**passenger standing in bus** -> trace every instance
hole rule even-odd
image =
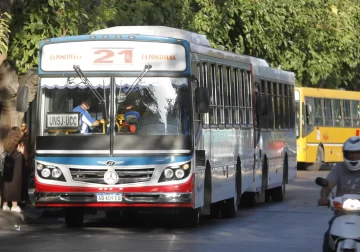
[[[16,127],[10,128],[10,130],[4,142],[4,150],[10,155],[5,159],[4,174],[4,180],[3,203],[3,210],[10,210],[8,203],[12,201],[11,211],[18,212],[22,211],[18,204],[22,200],[23,184],[24,178],[23,180],[25,165],[24,150],[24,146],[21,142],[22,137],[20,128]]]
[[[81,124],[80,129],[80,133],[88,133],[88,128],[91,126],[98,126],[100,123],[100,121],[93,118],[91,116],[88,111],[91,105],[91,100],[89,99],[84,99],[79,106],[75,107],[73,110],[73,112],[79,112],[81,115],[80,122]]]

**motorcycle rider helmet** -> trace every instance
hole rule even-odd
[[[343,153],[345,166],[350,170],[352,171],[356,171],[360,170],[360,137],[358,136],[353,136],[346,140],[343,146]]]

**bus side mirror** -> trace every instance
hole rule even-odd
[[[196,113],[202,114],[207,113],[209,112],[210,104],[210,93],[208,88],[204,87],[197,87],[195,90],[195,105]]]
[[[19,86],[18,88],[16,100],[16,110],[19,112],[25,112],[27,111],[28,103],[29,88],[26,86]]]

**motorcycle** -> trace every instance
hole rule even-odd
[[[335,218],[330,228],[328,243],[329,251],[344,252],[360,252],[360,195],[356,194],[345,194],[340,197],[334,197],[334,194],[330,200],[329,198],[329,204],[325,205],[331,208],[335,213],[340,215],[336,218]],[[328,187],[328,182],[326,179],[318,177],[315,181],[318,186],[324,187]]]

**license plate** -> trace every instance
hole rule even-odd
[[[97,194],[97,201],[100,202],[121,202],[122,200],[122,194],[118,193],[113,193],[115,194]]]

